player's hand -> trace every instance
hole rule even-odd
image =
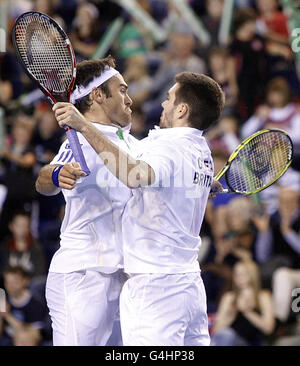
[[[78,179],[83,176],[87,175],[82,171],[79,163],[75,162],[71,163],[66,163],[60,171],[58,176],[59,186],[62,188],[70,190],[74,188],[77,180]]]
[[[211,186],[211,190],[209,196],[210,198],[214,198],[216,197],[216,193],[221,192],[223,191],[223,187],[221,183],[215,179],[214,178]]]
[[[80,132],[81,132],[84,127],[90,123],[86,120],[86,119],[73,104],[69,103],[62,102],[58,102],[53,106],[52,110],[54,111],[55,117],[60,126],[61,127],[68,126]]]

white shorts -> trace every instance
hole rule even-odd
[[[124,285],[121,293],[120,302],[120,314],[123,344],[127,346],[207,346],[210,344],[210,338],[208,330],[208,322],[206,310],[206,295],[204,286],[199,272],[195,273],[175,274],[137,274],[131,277]]]
[[[50,272],[48,275],[46,286],[46,298],[52,322],[53,334],[53,346],[89,346],[122,345],[121,335],[112,334],[113,328],[118,329],[114,323],[118,321],[119,313],[119,297],[122,286],[124,282],[124,273],[120,271],[108,275],[95,271],[86,270],[63,274]],[[117,344],[110,344],[110,337],[112,337]]]

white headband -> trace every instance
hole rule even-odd
[[[93,89],[98,87],[104,83],[109,79],[119,73],[118,71],[113,68],[109,67],[106,67],[104,71],[99,77],[95,77],[86,87],[80,86],[77,85],[75,89],[72,93],[70,99],[70,103],[75,104],[77,100],[82,98],[87,95],[90,94]]]

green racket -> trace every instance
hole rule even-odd
[[[224,175],[228,188],[216,193],[237,193],[245,195],[249,195],[257,193],[268,187],[278,180],[285,172],[291,164],[293,153],[293,145],[291,139],[285,131],[274,129],[265,129],[255,133],[243,141],[230,156],[226,164],[216,176],[215,179],[218,180]]]

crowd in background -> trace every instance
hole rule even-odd
[[[177,73],[184,71],[204,73],[215,79],[222,87],[226,95],[226,104],[220,120],[204,133],[213,153],[216,174],[222,168],[230,154],[242,139],[263,128],[279,128],[288,132],[294,144],[294,158],[292,166],[278,182],[261,193],[248,197],[237,195],[220,195],[209,201],[201,233],[202,245],[198,256],[206,289],[212,345],[239,345],[300,344],[300,335],[296,332],[297,314],[291,310],[292,290],[300,286],[300,161],[300,83],[297,75],[295,58],[290,46],[288,20],[277,0],[236,0],[229,41],[221,44],[218,35],[225,0],[193,0],[187,1],[211,36],[208,44],[202,44],[194,31],[177,10],[172,0],[143,0],[137,1],[160,25],[168,35],[165,41],[157,42],[151,33],[115,2],[95,0],[16,0],[10,5],[8,26],[10,30],[16,17],[25,11],[34,10],[48,14],[58,21],[68,34],[76,54],[77,61],[90,58],[95,54],[99,42],[112,22],[119,16],[123,21],[123,27],[108,51],[116,60],[117,67],[129,85],[129,94],[133,101],[132,134],[140,139],[147,136],[149,130],[159,123],[162,102]],[[0,314],[0,345],[51,345],[51,328],[44,296],[45,279],[51,258],[59,246],[60,225],[64,214],[64,200],[61,194],[51,197],[42,196],[35,191],[34,182],[41,167],[52,160],[65,136],[57,124],[50,107],[19,66],[11,41],[8,36],[7,52],[0,55],[0,285],[7,293],[7,312]]]

